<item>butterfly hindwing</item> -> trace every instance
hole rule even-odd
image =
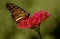
[[[11,13],[11,15],[14,21],[17,22],[22,19],[24,19],[30,16],[29,15],[25,10],[24,10],[16,5],[12,3],[8,3],[7,2],[6,7]]]

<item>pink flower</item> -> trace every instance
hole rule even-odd
[[[44,11],[39,11],[35,13],[34,14],[33,16],[29,16],[28,18],[21,20],[18,22],[17,28],[27,28],[25,29],[29,28],[33,28],[38,27],[39,24],[50,16],[50,14],[46,11],[42,12]]]

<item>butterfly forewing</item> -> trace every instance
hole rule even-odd
[[[29,15],[25,10],[24,10],[16,5],[12,3],[8,3],[7,2],[6,7],[11,13],[11,15],[14,21],[17,22],[22,19],[24,19],[30,16]]]

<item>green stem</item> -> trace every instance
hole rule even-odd
[[[42,39],[42,37],[40,31],[40,27],[36,28],[33,29],[39,34],[40,39]]]
[[[40,37],[40,39],[42,39],[42,38],[41,34],[39,30],[41,29],[39,28],[38,27],[38,31],[37,31]]]

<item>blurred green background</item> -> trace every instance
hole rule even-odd
[[[43,39],[60,39],[59,36],[60,38],[60,31],[59,33],[60,29],[60,0],[0,0],[0,39],[40,39],[38,33],[31,29],[26,29],[28,30],[22,29],[18,29],[17,30],[16,25],[13,21],[10,15],[10,13],[6,8],[6,4],[7,2],[11,2],[22,8],[28,12],[32,15],[34,11],[35,12],[36,12],[40,10],[47,10],[51,15],[48,19],[41,23],[40,28],[41,35]]]

